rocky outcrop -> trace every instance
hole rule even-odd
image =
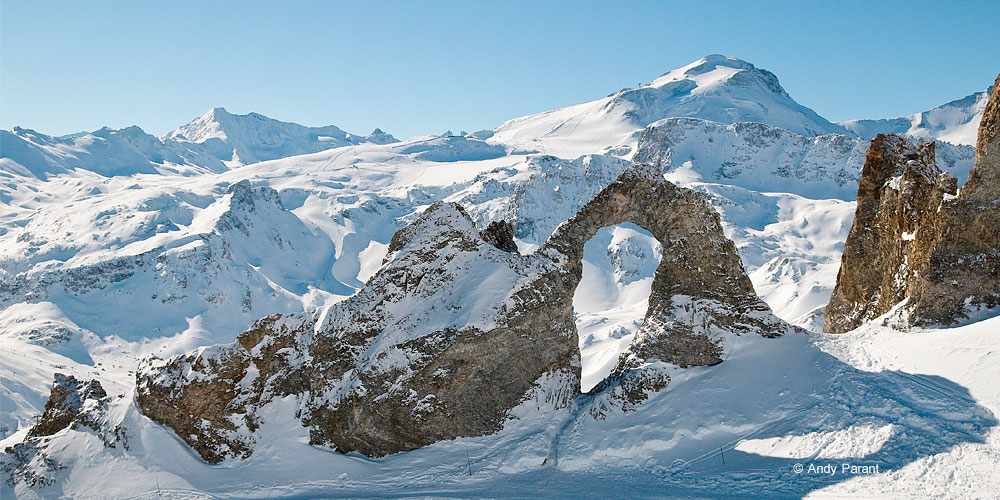
[[[82,425],[92,428],[97,428],[97,423],[94,418],[94,412],[101,409],[107,404],[107,394],[101,385],[97,380],[81,381],[70,375],[56,373],[50,394],[43,412],[35,426],[30,429],[27,435],[30,438],[35,437],[50,436],[68,427]]]
[[[30,486],[55,484],[54,473],[64,467],[53,459],[45,449],[45,444],[53,436],[66,430],[92,432],[107,448],[116,448],[120,444],[128,450],[127,432],[122,425],[112,425],[107,418],[109,398],[102,386],[97,380],[82,381],[70,375],[56,373],[48,400],[36,424],[28,432],[23,441],[5,449],[0,464],[0,471],[10,485],[20,481]]]
[[[927,142],[918,147],[903,137],[892,135],[880,135],[871,141],[859,184],[855,218],[846,242],[836,287],[824,312],[825,319],[824,330],[828,332],[845,332],[884,314],[910,294],[910,287],[921,262],[925,261],[935,241],[938,212],[945,195],[954,196],[957,188],[955,176],[941,172],[935,164],[933,142]]]
[[[553,408],[567,407],[579,394],[580,361],[572,300],[582,274],[583,245],[602,227],[630,221],[647,229],[663,243],[664,253],[653,282],[646,322],[620,364],[613,387],[635,404],[668,382],[659,372],[646,375],[645,367],[660,362],[682,367],[720,363],[731,337],[744,334],[774,336],[790,331],[755,294],[733,245],[723,234],[718,215],[698,193],[672,185],[650,166],[632,166],[554,233],[538,251],[526,256],[513,251],[513,228],[501,222],[480,233],[467,213],[457,204],[437,202],[392,237],[384,265],[355,296],[315,313],[272,316],[259,321],[234,343],[164,360],[151,359],[137,372],[137,401],[144,414],[172,428],[210,463],[251,454],[258,421],[257,410],[277,396],[296,395],[301,406],[296,417],[309,429],[311,443],[378,457],[457,437],[484,435],[501,429],[515,407],[527,401]]]
[[[572,289],[563,279],[555,262],[504,251],[485,241],[466,213],[456,204],[438,202],[393,236],[385,265],[355,296],[315,313],[268,317],[259,321],[233,344],[163,361],[153,360],[137,373],[139,407],[150,417],[171,427],[209,462],[249,455],[259,421],[255,411],[275,396],[299,395],[301,424],[308,426],[311,443],[376,456],[419,447],[444,439],[490,433],[502,427],[509,409],[516,407],[531,389],[556,405],[569,404],[579,384],[579,356],[572,314]]]
[[[517,252],[517,246],[514,240],[514,230],[510,222],[505,220],[501,221],[494,221],[490,222],[486,229],[482,231],[482,236],[484,240],[499,249],[508,252]]]
[[[912,325],[950,324],[965,318],[976,310],[1000,306],[1000,86],[995,83],[980,124],[977,140],[976,162],[967,182],[954,200],[946,200],[938,239],[920,273],[922,279],[915,283],[910,302],[913,308]]]
[[[916,147],[906,139],[893,135],[879,135],[871,142],[858,190],[856,216],[846,243],[836,287],[825,311],[824,332],[843,333],[894,310],[893,325],[955,324],[977,309],[994,307],[1000,303],[1000,141],[997,130],[1000,119],[1000,98],[996,84],[980,125],[975,165],[966,184],[956,196],[957,179],[952,175],[940,172],[935,163],[933,142]]]

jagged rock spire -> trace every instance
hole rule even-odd
[[[1000,306],[1000,86],[995,84],[980,125],[975,165],[964,188],[956,195],[957,179],[935,166],[933,142],[925,143],[918,148],[903,137],[878,135],[871,143],[859,185],[856,215],[846,243],[837,283],[825,313],[824,331],[834,333],[846,332],[893,310],[898,316],[887,320],[898,326],[944,324],[953,324],[966,318],[975,310]]]

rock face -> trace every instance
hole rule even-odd
[[[940,171],[935,164],[933,142],[917,147],[902,137],[878,135],[871,143],[859,185],[855,220],[847,240],[836,287],[825,311],[824,331],[834,333],[846,332],[897,308],[896,325],[955,324],[975,310],[1000,305],[1000,139],[998,133],[1000,118],[1000,99],[996,84],[980,125],[975,165],[966,184],[956,196],[957,178]]]
[[[73,425],[82,425],[96,429],[97,423],[93,421],[93,410],[103,407],[107,401],[107,394],[97,379],[86,382],[80,381],[72,376],[56,373],[49,398],[46,403],[43,413],[35,426],[30,429],[27,436],[30,438],[35,437],[49,436]]]
[[[442,440],[488,434],[501,429],[513,408],[528,400],[559,408],[567,406],[579,395],[580,364],[577,333],[573,317],[573,293],[582,277],[583,245],[602,227],[630,221],[647,229],[663,243],[665,253],[654,278],[646,322],[621,362],[613,387],[635,404],[668,382],[661,375],[644,376],[643,365],[653,361],[683,366],[719,364],[731,336],[743,334],[774,336],[791,330],[756,297],[732,242],[724,237],[718,215],[698,193],[669,184],[651,166],[632,166],[560,228],[532,255],[521,255],[511,249],[513,229],[501,222],[480,233],[460,205],[438,202],[393,236],[383,268],[353,297],[312,314],[277,315],[260,320],[234,343],[164,360],[150,359],[137,373],[137,401],[144,414],[172,428],[209,463],[252,454],[255,430],[261,423],[256,411],[277,396],[297,395],[300,406],[296,416],[309,430],[311,443],[376,456],[417,448]]]
[[[507,252],[517,252],[517,246],[514,240],[514,230],[509,221],[492,221],[482,233],[483,239],[497,248]]]
[[[51,485],[55,482],[53,474],[64,467],[44,451],[44,445],[54,435],[67,429],[93,433],[107,448],[116,448],[120,445],[128,450],[127,432],[123,426],[110,423],[107,417],[109,400],[106,392],[97,380],[81,381],[72,376],[56,373],[49,397],[36,425],[29,430],[23,441],[3,450],[5,456],[0,461],[0,471],[10,484],[21,481],[30,486]]]
[[[914,309],[914,324],[949,324],[964,318],[976,309],[1000,306],[1000,87],[995,83],[980,124],[977,140],[976,162],[967,182],[955,200],[947,200],[939,238],[931,253],[923,273],[924,279],[915,285],[912,301]]]
[[[954,176],[942,173],[934,163],[934,143],[928,142],[917,147],[905,138],[893,135],[880,135],[871,141],[859,185],[855,218],[846,243],[836,286],[825,312],[824,331],[837,333],[848,331],[887,312],[910,294],[916,271],[926,259],[937,237],[935,228],[939,225],[939,210],[945,195],[954,196],[957,182]]]

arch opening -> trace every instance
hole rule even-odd
[[[608,376],[617,363],[620,355],[630,344],[636,332],[643,323],[646,315],[654,276],[662,257],[662,244],[648,231],[633,223],[625,222],[600,228],[584,245],[582,277],[573,295],[574,320],[578,331],[581,360],[581,391],[586,393]]]

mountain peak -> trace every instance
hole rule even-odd
[[[162,140],[201,144],[211,150],[213,155],[221,158],[225,161],[243,165],[290,156],[317,152],[333,148],[368,142],[383,144],[397,141],[390,135],[378,130],[367,136],[350,134],[335,126],[309,127],[295,123],[280,121],[258,113],[234,114],[222,107],[215,107],[189,123],[165,135]]]
[[[734,57],[721,54],[709,54],[694,62],[682,68],[687,70],[689,74],[697,68],[708,68],[727,67],[739,69],[756,69],[754,65],[744,60]]]
[[[210,139],[215,138],[227,141],[228,137],[224,128],[224,123],[230,123],[234,116],[222,107],[215,107],[183,126],[167,134],[163,138],[196,143],[202,143]]]
[[[710,54],[685,66],[668,72],[662,75],[646,86],[658,88],[674,82],[687,80],[693,81],[698,88],[709,88],[719,86],[726,86],[745,87],[756,86],[767,90],[772,93],[787,97],[787,93],[781,86],[776,76],[771,72],[758,68],[751,63],[738,58],[719,54]]]

